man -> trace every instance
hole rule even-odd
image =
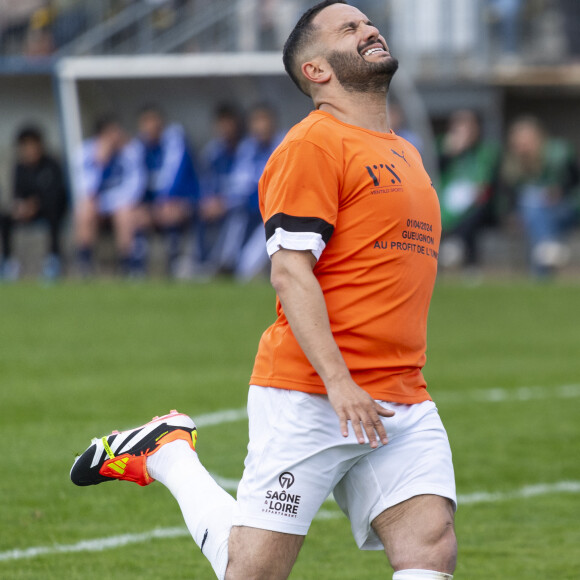
[[[155,228],[159,230],[165,238],[167,262],[166,272],[171,278],[176,276],[184,234],[191,219],[199,194],[199,187],[192,154],[183,127],[175,123],[167,124],[163,114],[159,108],[150,104],[141,110],[138,123],[140,141],[143,147],[144,162],[148,178],[147,189],[139,207],[139,228],[137,236],[136,263],[138,269],[144,273],[146,264],[146,232]]]
[[[93,255],[99,232],[99,227],[104,220],[110,220],[115,234],[120,270],[124,275],[131,274],[133,242],[136,220],[136,206],[144,191],[146,176],[141,156],[141,149],[137,142],[129,139],[119,121],[113,116],[106,115],[97,121],[95,129],[95,136],[85,141],[81,151],[79,172],[80,178],[80,188],[75,210],[75,233],[77,248],[77,257],[81,274],[85,276],[93,274]]]
[[[276,114],[270,104],[262,103],[253,107],[248,116],[248,135],[240,144],[236,152],[228,183],[228,189],[225,199],[227,212],[220,243],[219,265],[222,272],[232,272],[238,280],[247,281],[261,272],[267,264],[268,258],[265,249],[263,227],[260,211],[258,190],[260,178],[270,156],[283,139],[283,134],[277,130]]]
[[[45,223],[48,229],[48,240],[46,256],[43,263],[43,277],[47,280],[53,280],[59,277],[62,271],[61,240],[62,225],[67,210],[68,198],[61,166],[46,150],[42,133],[36,126],[27,126],[20,130],[16,138],[17,161],[15,165],[13,186],[14,198],[10,211],[4,215],[0,215],[0,221],[2,228],[3,255],[0,261],[0,278],[12,279],[17,277],[20,263],[12,255],[12,237],[14,225],[25,224],[41,220]]]
[[[201,192],[198,217],[196,221],[197,265],[210,274],[217,269],[217,244],[222,230],[227,209],[226,196],[229,189],[230,176],[233,168],[239,146],[243,136],[243,118],[236,108],[227,104],[222,104],[215,109],[213,126],[214,138],[210,140],[204,148],[201,155]]]
[[[190,531],[220,579],[287,579],[315,513],[331,491],[351,521],[354,536],[360,548],[385,550],[398,580],[449,579],[455,567],[456,545],[453,524],[455,489],[448,440],[420,372],[425,360],[426,315],[434,282],[440,226],[437,199],[415,149],[389,131],[386,114],[387,87],[398,65],[382,36],[360,11],[340,1],[325,1],[305,13],[287,41],[283,55],[287,70],[302,90],[312,97],[317,110],[295,126],[272,156],[262,178],[260,203],[266,226],[267,245],[272,261],[272,281],[279,297],[277,321],[262,335],[249,392],[250,444],[236,502],[212,481],[194,453],[194,422],[175,412],[138,429],[97,440],[74,465],[70,476],[79,485],[89,485],[115,478],[148,483],[153,477],[166,485],[178,501]]]
[[[452,267],[464,265],[473,272],[480,266],[479,240],[482,229],[492,223],[495,185],[500,156],[500,149],[498,145],[483,138],[481,122],[475,110],[456,110],[450,117],[447,130],[440,140],[439,147],[439,159],[440,175],[439,196],[442,218],[443,240],[441,246],[441,265]]]
[[[569,258],[569,249],[565,242],[567,233],[577,223],[580,183],[580,169],[574,148],[564,140],[550,136],[536,117],[524,116],[515,120],[508,130],[507,145],[500,173],[500,185],[503,195],[503,201],[522,225],[529,245],[529,260],[532,274],[539,278],[551,277],[560,267],[564,266]]]

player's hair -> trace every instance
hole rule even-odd
[[[310,96],[300,71],[301,64],[299,58],[305,47],[311,42],[314,30],[313,21],[317,14],[329,6],[336,4],[349,4],[344,0],[324,0],[309,9],[303,14],[290,34],[284,46],[283,53],[283,62],[287,73],[300,90],[308,96]]]
[[[100,135],[102,134],[112,127],[121,125],[120,120],[116,114],[110,112],[102,115],[97,118],[94,124],[94,135]]]
[[[276,109],[270,102],[266,101],[260,101],[253,104],[250,108],[248,112],[250,116],[256,113],[264,113],[268,115],[273,119],[277,119],[278,113]]]
[[[151,102],[143,104],[138,110],[137,115],[139,117],[148,114],[154,114],[158,116],[163,119],[165,118],[165,114],[161,106],[156,103]]]
[[[214,119],[221,119],[225,118],[240,121],[242,116],[240,111],[238,107],[230,103],[220,103],[214,110]]]
[[[33,141],[42,145],[44,140],[42,130],[35,125],[26,125],[18,130],[15,139],[15,144],[20,145],[28,141]]]

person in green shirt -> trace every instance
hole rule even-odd
[[[440,181],[438,191],[441,208],[443,235],[441,258],[443,266],[456,266],[462,264],[473,269],[479,265],[478,238],[482,227],[491,222],[494,190],[493,185],[497,175],[500,153],[500,146],[482,139],[481,123],[475,111],[469,110],[458,110],[451,115],[446,132],[439,141],[438,145],[440,172]]]
[[[530,266],[534,275],[541,277],[553,274],[558,267],[564,265],[570,254],[565,242],[565,235],[578,219],[580,171],[576,154],[571,145],[563,140],[550,137],[536,117],[522,117],[513,122],[508,132],[507,146],[501,169],[501,183],[504,199],[510,206],[523,227],[528,239]]]

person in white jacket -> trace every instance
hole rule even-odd
[[[75,237],[77,249],[77,259],[82,276],[93,274],[94,268],[94,250],[102,222],[110,221],[114,233],[120,269],[123,274],[131,273],[133,244],[136,221],[136,207],[144,192],[146,183],[146,175],[140,145],[136,140],[130,140],[119,121],[114,116],[104,116],[97,122],[94,136],[83,143],[78,166],[79,184],[75,206]]]

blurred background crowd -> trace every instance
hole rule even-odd
[[[308,0],[101,0],[97,2],[81,0],[0,0],[0,53],[6,56],[25,55],[31,57],[71,54],[118,54],[166,52],[277,50],[281,48],[289,30],[303,10],[315,3]],[[575,0],[395,0],[355,0],[351,2],[366,13],[403,48],[404,43],[412,43],[418,55],[435,45],[439,36],[447,35],[447,49],[468,51],[484,42],[492,44],[492,51],[481,50],[481,58],[515,64],[522,60],[530,62],[556,62],[563,58],[574,60],[580,59],[580,7]],[[420,39],[406,34],[416,29]],[[398,36],[407,37],[402,43]]]
[[[301,0],[113,0],[0,0],[0,137],[0,279],[8,281],[35,274],[52,281],[65,275],[88,277],[105,274],[141,278],[153,275],[204,280],[220,275],[246,281],[267,273],[268,262],[258,204],[258,181],[266,161],[287,131],[310,107],[281,74],[247,74],[218,80],[210,74],[181,82],[159,78],[125,79],[115,72],[119,58],[153,55],[242,55],[278,51],[301,11],[316,2]],[[356,0],[349,2],[361,8],[379,26],[401,64],[389,106],[392,128],[421,151],[439,193],[444,230],[439,261],[442,271],[461,272],[473,280],[497,269],[526,271],[537,279],[546,279],[563,270],[580,270],[578,227],[580,212],[580,108],[576,106],[580,83],[580,1],[571,0]],[[82,140],[72,154],[61,129],[69,111],[56,87],[63,61],[96,57],[107,59],[111,78],[86,79],[76,85],[81,117]],[[29,239],[42,239],[42,256],[36,267],[29,267]]]

